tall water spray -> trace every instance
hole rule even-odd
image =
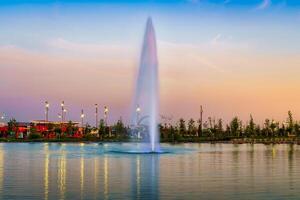
[[[136,121],[136,125],[140,127],[144,127],[144,132],[146,132],[146,136],[144,135],[144,140],[150,145],[146,148],[152,152],[156,152],[160,150],[159,144],[158,123],[159,112],[158,111],[159,104],[158,97],[158,66],[157,53],[155,33],[151,18],[148,18],[145,32],[141,55],[138,75],[137,79],[135,97],[134,101],[136,109],[133,115],[133,120]]]

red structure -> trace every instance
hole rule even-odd
[[[55,131],[60,130],[58,131],[61,135],[63,133],[67,135],[68,137],[77,138],[82,138],[83,135],[82,132],[78,126],[79,122],[72,122],[71,125],[72,129],[78,130],[74,133],[68,136],[68,127],[70,127],[70,122],[57,122],[42,120],[34,120],[29,123],[23,122],[17,122],[16,125],[11,132],[9,132],[9,128],[7,124],[1,123],[0,124],[0,137],[9,137],[10,135],[16,137],[14,138],[23,139],[27,138],[28,134],[32,131],[35,133],[39,134],[45,138],[49,138],[48,139],[57,137],[57,133]]]

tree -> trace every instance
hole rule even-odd
[[[189,135],[196,135],[196,132],[195,121],[191,118],[188,123],[188,131]]]
[[[91,133],[92,128],[87,122],[84,129],[84,134],[86,135]]]
[[[218,122],[216,128],[216,132],[218,136],[222,136],[223,134],[223,122],[221,118],[217,120],[219,121]]]
[[[9,120],[8,125],[8,132],[11,134],[15,134],[17,132],[17,128],[18,128],[17,122],[15,118],[13,118]]]
[[[255,124],[253,118],[251,114],[250,116],[250,120],[247,126],[246,125],[245,133],[247,137],[256,136]]]
[[[234,117],[230,123],[230,128],[231,136],[238,137],[240,137],[240,119],[239,121],[238,117]]]
[[[185,122],[183,118],[182,117],[179,121],[179,134],[181,135],[185,135],[186,133],[186,127]]]
[[[277,135],[276,132],[279,128],[279,123],[273,120],[272,121],[270,125],[271,132],[271,136],[273,137]]]
[[[105,134],[105,129],[106,131],[105,127],[105,123],[104,119],[100,119],[99,124],[99,130],[98,128],[99,133],[99,137],[102,136],[106,135]]]
[[[124,135],[126,131],[126,129],[122,121],[122,119],[119,119],[115,125],[114,124],[114,128],[115,130],[117,135]]]
[[[168,139],[169,138],[173,143],[175,140],[175,135],[176,133],[174,127],[171,125],[169,129]]]
[[[266,137],[269,137],[271,133],[271,127],[270,126],[271,124],[269,119],[265,119],[263,132]]]
[[[288,111],[287,126],[288,124],[287,129],[288,133],[293,134],[294,132],[294,122],[293,118],[292,113],[291,111]]]
[[[298,122],[297,121],[294,125],[294,130],[297,136],[299,136],[300,134],[300,126]]]

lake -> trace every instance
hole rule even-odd
[[[279,145],[247,144],[180,144],[176,145],[162,144],[162,148],[170,152],[165,154],[133,154],[117,153],[113,150],[130,148],[132,144],[110,143],[105,144],[91,143],[0,143],[0,199],[117,199],[245,199],[300,199],[300,145],[289,145],[283,144]]]

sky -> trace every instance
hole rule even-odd
[[[109,107],[109,123],[113,122],[121,117],[125,122],[129,121],[131,106],[146,20],[151,15],[155,27],[158,50],[160,86],[160,113],[171,118],[174,124],[181,116],[186,119],[199,117],[199,106],[203,105],[204,117],[223,118],[226,123],[234,116],[238,116],[246,123],[251,113],[257,122],[262,122],[266,118],[282,121],[286,119],[288,109],[293,112],[295,118],[300,118],[300,78],[300,2],[296,0],[165,0],[158,1],[116,0],[98,1],[94,0],[0,0],[0,113],[4,113],[9,118],[14,117],[19,121],[29,121],[35,119],[45,119],[44,102],[49,100],[50,106],[49,116],[51,120],[58,120],[60,101],[65,100],[68,120],[80,121],[80,113],[83,108],[89,124],[94,124],[94,104],[98,103],[102,118],[104,105]]]

